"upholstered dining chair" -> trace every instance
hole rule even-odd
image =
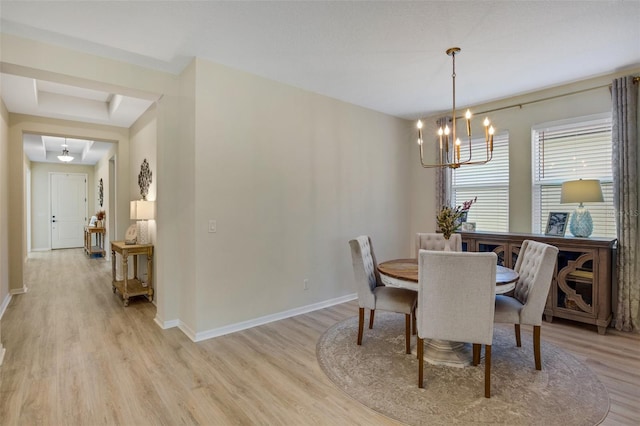
[[[531,240],[524,240],[521,247],[514,269],[520,275],[513,292],[513,296],[501,295],[496,296],[496,302],[494,322],[499,323],[510,323],[514,324],[516,343],[516,347],[521,347],[520,325],[533,325],[533,341],[535,366],[536,370],[541,370],[541,354],[540,341],[542,317],[554,272],[557,258],[558,248],[547,244]]]
[[[462,252],[462,240],[460,234],[452,234],[448,240],[444,238],[443,234],[439,233],[416,233],[416,257],[417,257],[419,250],[450,251]]]
[[[473,366],[479,365],[481,345],[485,344],[485,397],[490,399],[491,346],[493,341],[497,254],[493,253],[429,251],[420,250],[418,260],[419,271],[417,317],[418,387],[423,388],[424,338],[473,343]]]
[[[406,353],[410,354],[411,325],[414,321],[412,317],[415,313],[415,309],[417,297],[417,292],[413,290],[386,286],[382,283],[377,268],[377,264],[370,237],[366,236],[361,236],[349,241],[351,251],[355,282],[358,294],[359,312],[359,318],[357,344],[362,345],[365,309],[370,309],[369,328],[373,328],[375,309],[405,314],[405,321]]]

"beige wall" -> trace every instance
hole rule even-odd
[[[509,216],[510,232],[531,232],[532,184],[531,164],[532,160],[531,135],[531,127],[540,123],[590,115],[611,112],[611,97],[608,85],[617,77],[640,73],[640,69],[621,72],[499,101],[470,107],[478,116],[475,120],[480,121],[484,115],[479,113],[513,105],[517,107],[487,113],[499,131],[508,130],[509,134],[510,200],[510,211]],[[426,192],[428,200],[416,197],[417,201],[412,208],[412,226],[414,231],[431,231],[435,229],[435,209],[432,185],[434,174],[433,169],[421,169],[417,147],[412,161],[413,193]],[[425,126],[424,135],[432,134],[435,142],[436,129],[435,122],[438,116],[424,118]],[[429,189],[422,188],[428,182]],[[464,111],[466,107],[459,109]]]
[[[157,292],[156,304],[157,308],[156,322],[164,327],[179,326],[188,334],[193,334],[197,313],[195,307],[195,266],[193,232],[194,198],[195,90],[195,62],[193,62],[171,83],[175,86],[157,103],[157,176],[153,177],[156,182],[156,233],[157,243],[155,247],[156,288]]]
[[[3,101],[0,99],[0,320],[10,300],[9,287],[9,243],[8,226],[9,222],[8,213],[9,209],[8,196],[9,177],[8,170],[8,112]],[[0,328],[0,365],[1,365],[5,350],[2,341],[1,326]]]
[[[371,236],[379,259],[407,256],[409,205],[411,195],[408,190],[409,175],[405,166],[409,160],[410,122],[197,59],[196,80],[195,210],[194,223],[198,331],[208,330],[354,293],[351,261],[348,240],[364,233]],[[217,233],[207,233],[208,220],[217,220]],[[303,290],[303,279],[309,279],[309,290]]]
[[[9,162],[8,155],[8,127],[9,115],[4,102],[0,99],[0,307],[8,295],[9,291],[9,284],[8,243],[9,239],[8,234],[9,230],[8,213],[9,209],[8,196],[9,181],[8,166]]]
[[[32,162],[30,167],[31,173],[31,249],[35,251],[40,250],[47,250],[51,249],[50,190],[50,173],[68,173],[85,174],[87,177],[87,195],[88,199],[87,206],[89,218],[95,211],[92,209],[95,192],[92,187],[93,177],[93,167],[76,165]]]

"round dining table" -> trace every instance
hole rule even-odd
[[[416,257],[409,259],[397,259],[383,262],[378,265],[378,271],[381,275],[382,282],[387,285],[417,290],[418,276],[418,265]],[[497,265],[496,270],[496,294],[502,294],[507,293],[515,288],[515,284],[519,278],[519,274],[512,269]]]
[[[424,360],[432,364],[456,367],[463,367],[471,364],[472,356],[471,345],[467,343],[446,341],[435,339],[425,339]],[[377,269],[384,284],[390,286],[418,290],[418,263],[416,258],[412,259],[397,259],[379,263]],[[513,290],[519,277],[518,273],[511,269],[497,265],[496,270],[496,294],[504,294]]]

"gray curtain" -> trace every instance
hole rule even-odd
[[[634,82],[634,77],[629,76],[613,80],[612,86],[612,135],[613,151],[612,158],[614,193],[614,205],[616,212],[616,222],[618,238],[617,267],[617,284],[618,296],[615,326],[618,330],[631,331],[640,331],[640,248],[638,235],[639,229],[638,178],[638,146],[640,142],[638,138],[638,83]]]
[[[443,206],[450,205],[451,195],[451,169],[447,167],[442,167],[437,169],[436,170],[436,187],[435,196],[436,208],[438,212]],[[451,122],[451,117],[442,117],[436,121],[438,128],[443,127]],[[436,158],[439,159],[439,144],[434,144],[436,147]]]

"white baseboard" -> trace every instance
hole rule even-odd
[[[179,322],[178,328],[191,340],[195,342],[197,342],[196,337],[197,337],[197,333],[192,330],[187,324],[181,321]]]
[[[28,292],[28,288],[25,286],[21,287],[23,288],[16,289],[12,289],[10,290],[10,294],[13,295],[23,294]]]
[[[186,324],[179,319],[165,321],[156,316],[153,321],[162,329],[177,327],[188,337],[193,341],[197,342],[258,326],[325,308],[357,299],[357,295],[355,293],[297,308],[233,324],[201,332],[195,332]]]
[[[350,301],[357,298],[357,294],[352,294],[332,299],[278,313],[272,314],[246,321],[196,333],[193,337],[189,333],[185,332],[194,342],[198,342],[204,340],[232,333],[261,325],[314,311]],[[184,328],[180,327],[184,332]]]
[[[4,313],[9,304],[10,300],[11,302],[12,294],[10,293],[6,295],[4,299],[0,305],[0,319],[2,319]],[[1,342],[0,344],[1,346]]]
[[[177,327],[180,325],[180,320],[175,319],[177,320],[164,321],[160,318],[157,315],[154,319],[154,321],[159,327],[163,329],[167,329]]]

